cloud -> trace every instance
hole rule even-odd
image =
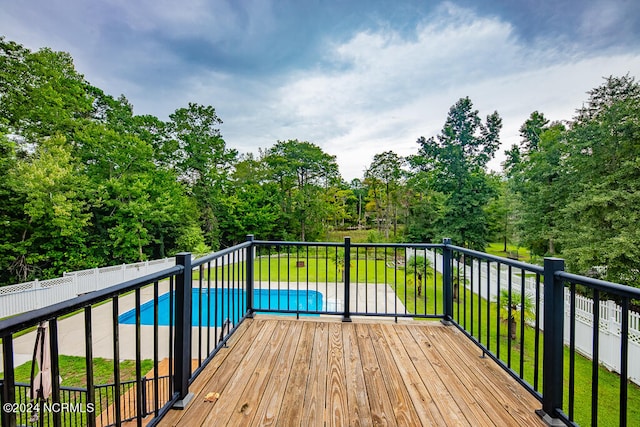
[[[637,34],[640,27],[640,3],[633,1],[599,0],[584,3],[585,7],[578,15],[579,22],[577,27],[578,35],[583,38],[588,42],[596,46],[606,45],[613,40],[618,47],[624,46],[630,43],[637,43]]]
[[[28,8],[23,2],[4,2],[0,25],[7,36],[34,50],[44,45],[71,53],[79,70],[93,84],[116,96],[123,92],[133,104],[137,114],[153,114],[163,119],[176,109],[193,102],[214,106],[224,123],[221,129],[229,146],[245,152],[269,147],[279,140],[296,139],[312,141],[337,158],[345,179],[361,176],[375,154],[391,149],[402,155],[416,153],[418,136],[434,136],[442,129],[449,108],[461,97],[469,96],[483,117],[497,109],[503,118],[502,140],[505,148],[518,141],[518,128],[533,110],[540,110],[551,119],[568,119],[587,97],[586,92],[600,84],[603,76],[630,74],[640,76],[638,24],[640,17],[640,2],[609,0],[578,1],[560,0],[543,6],[538,1],[514,2],[510,0],[461,0],[457,3],[362,1],[318,3],[290,1],[246,0],[125,1],[33,0]],[[499,169],[499,159],[491,165]]]
[[[574,110],[586,96],[586,91],[602,83],[601,76],[640,71],[640,55],[607,56],[603,55],[593,57],[573,53],[565,54],[549,40],[539,40],[534,44],[525,43],[517,38],[510,24],[496,17],[482,17],[448,4],[434,14],[420,23],[412,34],[402,34],[390,29],[360,32],[344,43],[332,46],[323,62],[337,64],[332,68],[319,68],[296,73],[275,93],[280,107],[296,126],[292,130],[299,136],[319,144],[331,154],[337,154],[343,175],[348,179],[359,176],[377,153],[391,149],[404,156],[417,151],[416,138],[437,134],[444,123],[449,107],[462,97],[469,95],[483,117],[497,109],[504,121],[502,140],[504,149],[518,141],[518,128],[534,110],[540,110],[553,119],[570,119]],[[493,169],[498,169],[502,156],[492,163]]]

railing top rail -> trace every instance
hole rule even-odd
[[[222,257],[225,255],[229,254],[241,249],[251,246],[252,242],[248,241],[211,253],[200,258],[192,260],[192,267],[194,268],[211,261]]]
[[[474,250],[453,245],[446,245],[450,248],[459,252],[471,255],[480,258],[501,263],[502,264],[514,267],[536,273],[543,274],[545,269],[542,266],[531,264],[494,255]]]
[[[60,389],[62,393],[62,391],[75,392],[82,392],[86,393],[87,389],[86,388],[70,386],[62,386],[61,384]],[[17,387],[31,388],[31,383],[18,382],[13,383]],[[108,386],[112,387],[114,385],[112,384],[108,384],[104,385],[97,385],[94,387],[103,387]],[[132,380],[127,382],[128,383],[134,383],[137,381],[133,380]],[[0,384],[3,384],[3,381],[0,381]]]
[[[307,242],[285,241],[273,241],[259,240],[255,240],[252,242],[254,245],[265,246],[302,246],[339,247],[343,247],[345,242]]]
[[[616,283],[570,273],[564,271],[560,271],[555,273],[557,277],[564,281],[583,285],[600,290],[601,291],[613,293],[620,296],[635,299],[640,299],[640,288],[636,288]]]
[[[444,246],[443,244],[439,243],[421,244],[423,243],[352,243],[351,246],[354,247],[370,247],[393,248],[405,248],[424,249],[428,249],[443,248]]]
[[[369,247],[392,248],[409,248],[424,249],[441,248],[445,246],[440,243],[431,243],[427,244],[421,243],[355,243],[351,242],[351,247]],[[285,241],[271,241],[255,240],[252,244],[263,246],[303,246],[326,247],[344,247],[344,242],[307,242]]]
[[[4,320],[0,320],[0,338],[30,327],[35,326],[42,322],[74,312],[87,306],[95,304],[152,283],[158,281],[162,280],[180,273],[185,268],[179,265],[137,278],[97,291],[82,295],[72,299],[55,304],[32,311],[20,314]]]

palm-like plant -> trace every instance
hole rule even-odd
[[[530,294],[525,293],[523,299],[520,293],[512,290],[510,298],[509,297],[509,291],[503,288],[500,292],[500,297],[499,301],[500,307],[500,317],[506,321],[508,321],[509,327],[509,333],[512,340],[515,340],[517,335],[517,323],[518,313],[524,313],[524,318],[525,322],[531,322],[535,320],[535,308],[533,298]]]
[[[453,290],[453,300],[456,301],[458,300],[459,290],[461,286],[463,290],[463,296],[464,294],[464,290],[467,284],[469,283],[467,279],[464,275],[460,273],[459,267],[453,267],[453,276],[452,280]]]
[[[422,283],[423,275],[427,274],[426,277],[433,277],[433,272],[432,265],[430,260],[423,256],[418,256],[412,255],[406,264],[405,271],[407,276],[413,275],[416,281],[417,295],[420,296],[422,291]]]

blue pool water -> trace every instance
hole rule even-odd
[[[246,293],[240,289],[192,289],[192,326],[204,325],[219,326],[223,324],[226,318],[230,319],[235,323],[243,316],[246,303]],[[311,290],[306,291],[271,289],[254,289],[254,307],[256,311],[267,310],[290,310],[323,311],[323,295],[319,292]],[[169,292],[158,297],[158,325],[167,327],[170,323]],[[151,300],[140,306],[141,325],[154,325],[154,301]],[[119,315],[119,322],[123,324],[135,324],[135,308]],[[202,301],[202,315],[199,323],[200,303]],[[211,305],[211,311],[209,314],[209,305]],[[175,305],[175,296],[172,301]],[[211,304],[208,303],[211,297]]]

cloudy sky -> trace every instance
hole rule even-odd
[[[519,140],[518,129],[531,112],[537,109],[553,120],[568,120],[587,98],[587,91],[601,84],[605,76],[630,74],[640,79],[640,3],[636,0],[457,0],[453,1],[347,0],[0,0],[0,34],[33,50],[44,46],[72,53],[77,68],[87,80],[114,96],[123,94],[133,103],[135,114],[153,114],[162,119],[189,102],[213,105],[224,122],[221,129],[228,146],[247,153],[272,146],[277,140],[297,139],[313,142],[336,157],[344,179],[360,177],[376,153],[392,150],[404,156],[417,152],[416,138],[436,135],[443,126],[449,108],[461,97],[469,96],[483,118],[497,109],[503,119],[502,151],[490,166],[499,171],[504,149]]]

